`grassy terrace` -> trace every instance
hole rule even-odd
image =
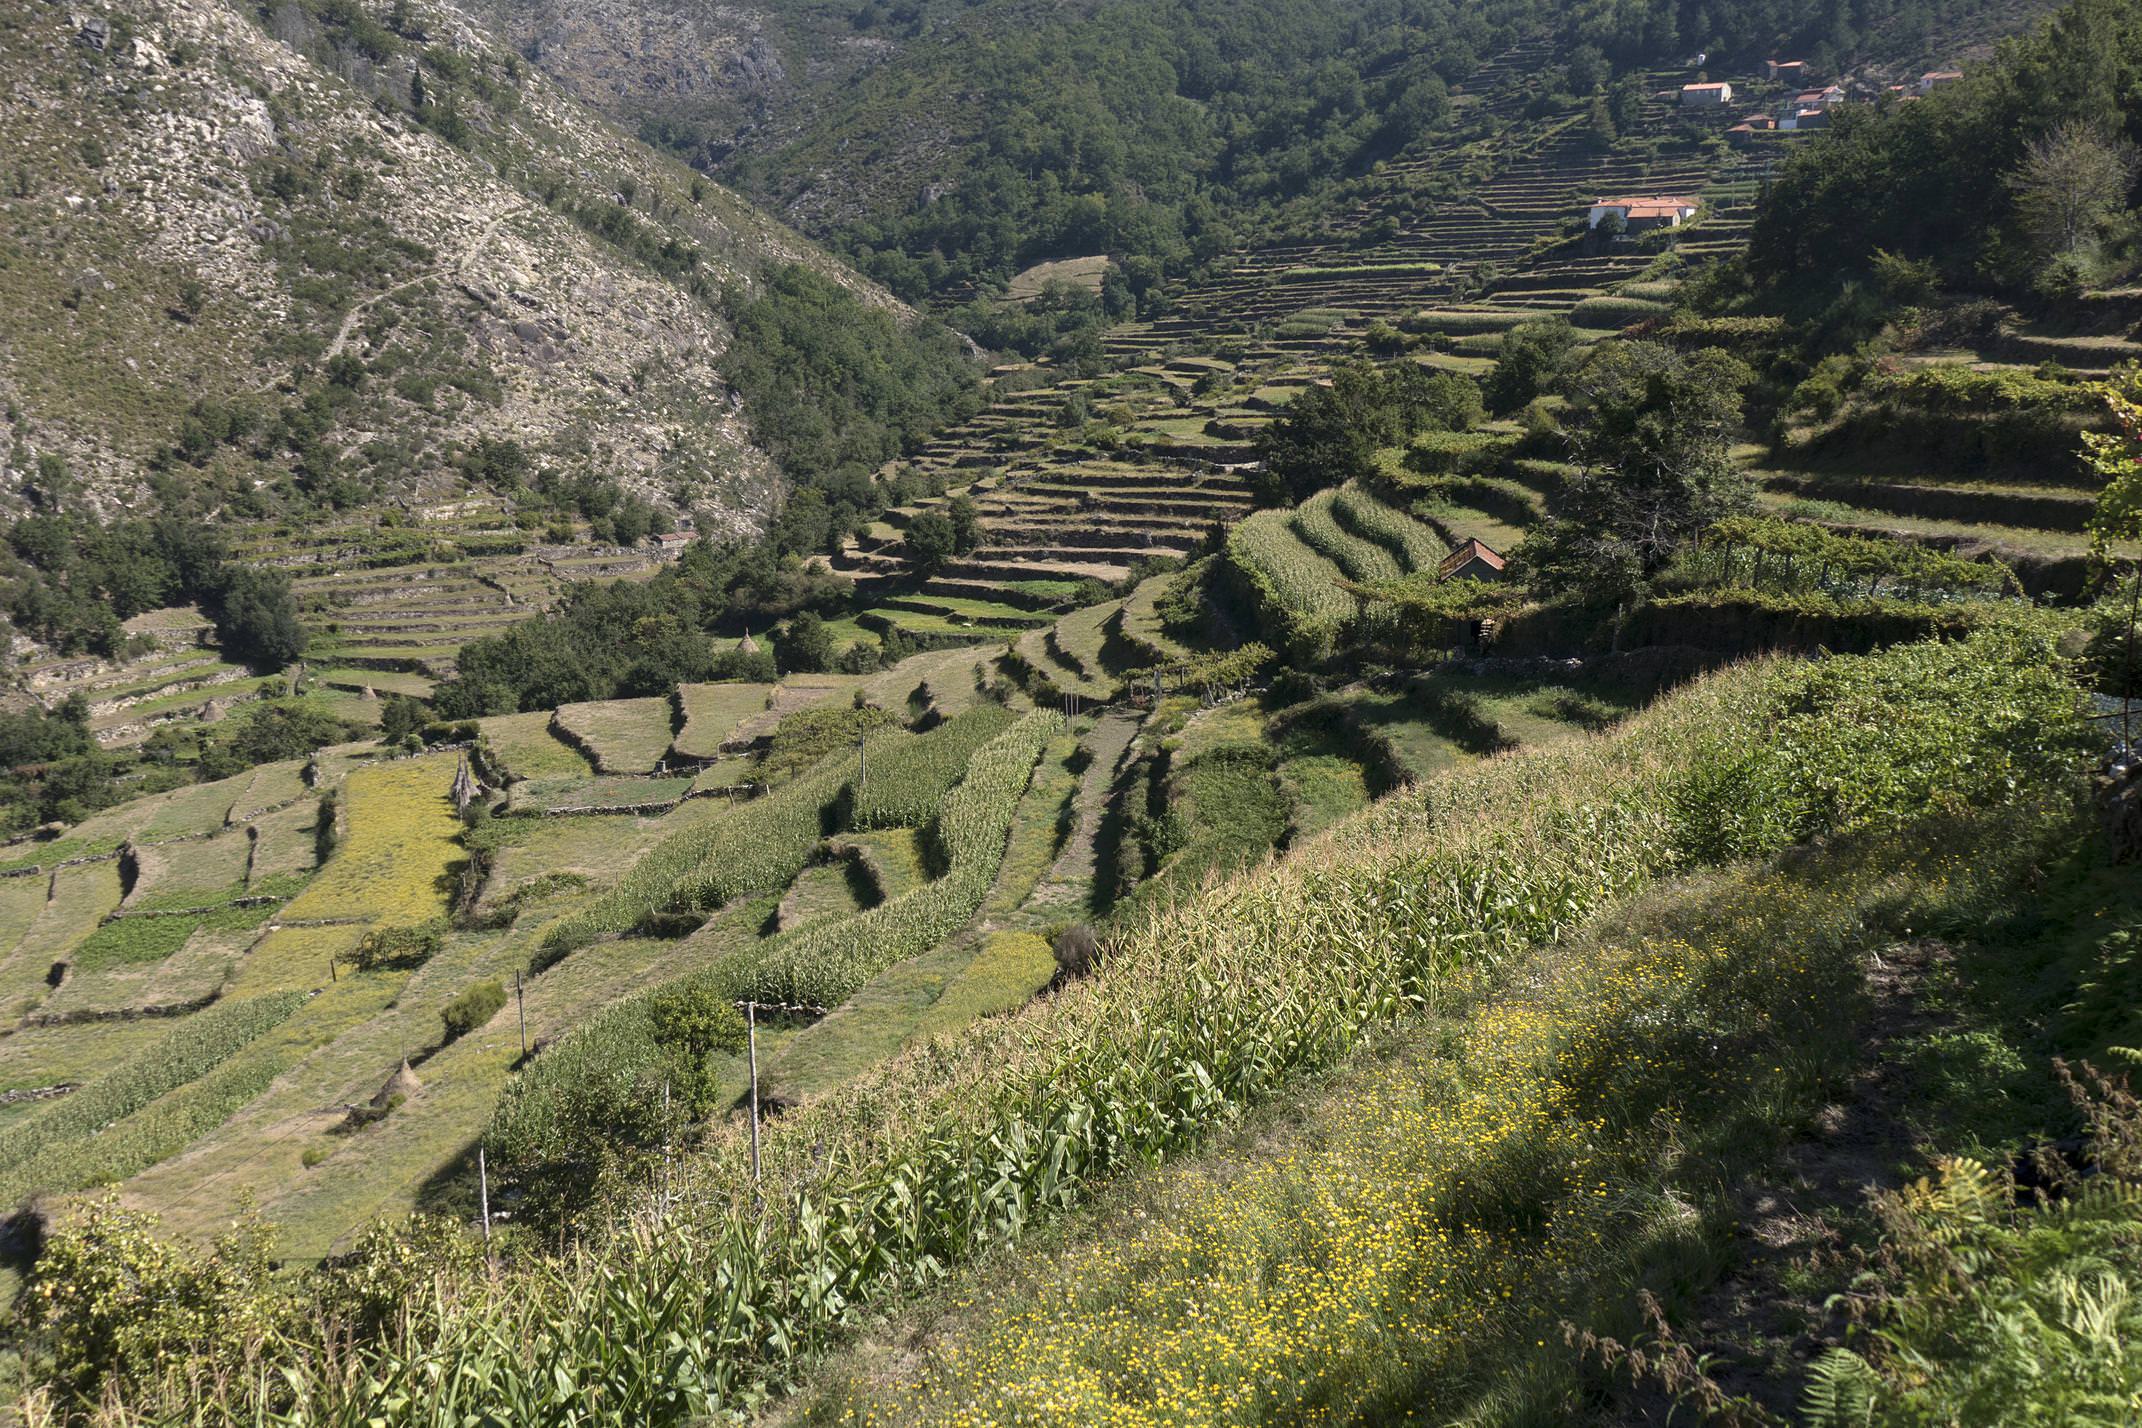
[[[668,697],[654,696],[643,698],[561,706],[551,718],[561,740],[587,752],[598,772],[614,774],[645,774],[668,758],[673,737],[674,706]]]

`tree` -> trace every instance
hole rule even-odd
[[[776,645],[782,672],[823,672],[831,666],[835,654],[833,634],[817,614],[807,611],[794,616]]]
[[[1558,318],[1519,324],[1505,332],[1495,366],[1485,384],[1486,409],[1499,417],[1518,412],[1558,384],[1576,349],[1577,337],[1567,320]]]
[[[1719,520],[1752,507],[1752,483],[1729,459],[1728,438],[1742,417],[1742,393],[1754,377],[1744,363],[1714,348],[1683,354],[1658,342],[1601,343],[1566,380],[1570,409],[1566,423],[1579,473],[1567,483],[1553,517],[1529,536],[1519,553],[1544,588],[1623,598],[1641,591],[1686,542]]]
[[[981,545],[982,539],[978,508],[969,497],[963,495],[953,498],[948,504],[948,515],[953,531],[953,550],[958,555],[969,554]]]
[[[211,612],[225,656],[258,669],[279,669],[303,653],[308,637],[298,618],[296,602],[288,578],[278,571],[240,567],[229,572]]]
[[[908,561],[916,575],[926,579],[938,574],[957,551],[957,534],[952,520],[941,512],[925,511],[912,518],[906,531],[905,548]]]
[[[1313,388],[1296,397],[1258,440],[1261,469],[1256,481],[1258,498],[1268,505],[1292,504],[1321,490],[1375,474],[1377,452],[1400,439],[1400,423],[1387,382],[1374,367],[1356,362],[1335,365],[1330,386]]]
[[[2020,217],[2042,256],[2054,258],[2077,254],[2093,244],[2100,224],[2124,203],[2138,164],[2135,146],[2120,138],[2109,138],[2091,125],[2070,120],[2030,144],[2008,181]]]

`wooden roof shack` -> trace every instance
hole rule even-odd
[[[1724,81],[1685,84],[1680,91],[1680,102],[1683,107],[1719,107],[1730,103],[1733,96],[1732,86]]]
[[[1437,578],[1439,582],[1457,579],[1499,580],[1504,576],[1507,562],[1505,558],[1477,538],[1468,538],[1448,554],[1438,566]]]

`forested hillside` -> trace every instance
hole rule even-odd
[[[1531,95],[1588,97],[1622,73],[1699,56],[1746,70],[1779,53],[1806,58],[1826,73],[1870,58],[1912,65],[1983,20],[1993,34],[2019,18],[2015,7],[1964,0],[1752,5],[1681,3],[1543,6],[1520,0],[1461,6],[1433,0],[1352,0],[1243,6],[1223,0],[1124,0],[1041,9],[1020,0],[853,6],[841,35],[840,8],[806,3],[655,11],[614,0],[564,19],[558,7],[509,1],[499,7],[532,52],[582,94],[826,238],[905,297],[963,299],[1041,260],[1105,254],[1123,261],[1127,291],[1140,296],[1246,242],[1309,223],[1372,166],[1435,133],[1452,117],[1452,97],[1488,58],[1518,40],[1551,40],[1560,57],[1526,77]],[[609,60],[590,73],[585,41],[608,38]],[[731,57],[716,73],[705,57],[709,29]],[[634,85],[611,82],[620,70],[642,76]],[[545,34],[573,37],[546,50]]]

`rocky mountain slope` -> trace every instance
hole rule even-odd
[[[750,414],[722,376],[731,307],[772,264],[803,262],[835,276],[875,304],[892,301],[732,195],[625,135],[569,97],[468,15],[449,6],[289,0],[254,7],[220,0],[20,6],[0,22],[0,390],[9,423],[4,486],[10,498],[61,482],[110,508],[136,501],[158,473],[208,487],[243,513],[452,498],[504,450],[511,477],[609,481],[675,509],[698,508],[739,529],[757,525],[781,478],[751,437]]]

